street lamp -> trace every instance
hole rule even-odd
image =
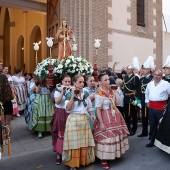
[[[97,63],[97,58],[98,50],[100,46],[100,41],[102,40],[98,39],[93,40],[96,42],[94,42],[94,46],[96,49],[96,54],[95,63]]]
[[[48,72],[49,70],[48,78],[46,80],[46,86],[50,88],[52,88],[54,84],[54,76],[53,69],[51,61],[52,58],[51,49],[53,45],[53,39],[55,38],[51,37],[46,37],[47,42],[47,46],[50,48],[50,62]]]
[[[39,50],[39,46],[41,43],[41,41],[37,42],[39,43],[35,42],[33,43],[34,45],[34,49],[36,52],[36,57],[35,59],[36,67],[38,63],[37,52]]]
[[[79,44],[72,44],[72,50],[74,54],[75,57],[75,53],[77,50],[77,45]]]
[[[51,37],[46,37],[47,43],[47,45],[50,49],[50,60],[52,58],[51,49],[53,45],[53,39],[55,38]]]
[[[97,60],[98,50],[100,46],[100,41],[102,40],[98,39],[94,39],[95,43],[94,41],[94,46],[96,50],[95,63],[94,64],[93,71],[94,69],[93,74],[93,75],[96,83],[97,81],[98,83],[98,73]]]

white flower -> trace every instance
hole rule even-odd
[[[70,61],[68,58],[66,61],[67,64],[71,62]]]
[[[79,63],[81,60],[81,58],[76,58]]]
[[[75,67],[78,65],[74,64],[72,65],[75,70]]]
[[[74,60],[74,56],[70,56],[71,59]]]
[[[63,68],[63,66],[64,65],[60,64],[59,63],[58,68]]]
[[[83,69],[88,70],[88,67],[86,66],[83,67],[85,68]]]
[[[92,73],[93,69],[91,64],[86,60],[83,58],[79,57],[75,58],[74,56],[69,56],[68,58],[64,59],[62,59],[57,67],[57,68],[54,69],[54,73],[55,75],[58,74],[67,73],[69,75],[73,76],[77,74],[87,75],[88,74]]]
[[[49,58],[42,60],[40,64],[39,62],[37,66],[36,67],[36,71],[35,69],[34,73],[38,78],[43,79],[47,78],[47,77],[49,73],[48,68],[49,68],[50,60]],[[57,60],[55,59],[51,59],[51,63],[54,69],[53,68],[53,73],[57,72],[56,71],[56,66]]]

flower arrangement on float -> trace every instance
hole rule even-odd
[[[36,69],[34,72],[34,73],[36,76],[38,78],[42,80],[47,78],[49,73],[49,69],[48,71],[50,63],[51,62],[53,69],[57,67],[57,59],[53,59],[47,58],[41,61],[41,62],[37,64]],[[57,75],[56,73],[56,76],[60,76],[60,74]],[[53,72],[54,74],[54,69]]]
[[[66,58],[61,60],[57,67],[55,68],[54,69],[54,74],[56,78],[58,74],[62,74],[64,73],[70,75],[72,77],[76,75],[76,74],[87,75],[92,74],[93,70],[93,68],[91,64],[92,63],[90,63],[85,59],[81,57],[78,57],[70,56]]]
[[[68,58],[62,59],[58,65],[57,64],[57,59],[51,59],[51,63],[53,68],[53,73],[55,78],[61,78],[63,74],[67,74],[71,76],[72,77],[77,74],[85,75],[89,75],[92,74],[93,70],[91,63],[89,63],[86,59],[79,57],[69,56]],[[42,80],[47,78],[49,73],[50,58],[48,58],[43,60],[39,63],[38,64],[34,73],[36,76],[38,78]]]

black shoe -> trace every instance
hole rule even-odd
[[[150,143],[145,146],[149,148],[150,147],[154,147],[155,146],[151,141]]]
[[[149,135],[147,134],[142,133],[139,135],[136,136],[138,137],[145,137]]]
[[[132,136],[136,134],[136,131],[131,131],[130,134],[130,136]]]

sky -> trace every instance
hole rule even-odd
[[[162,5],[163,9],[163,13],[166,25],[168,33],[169,31],[170,33],[170,0],[165,0],[161,1],[164,3]],[[164,21],[163,22],[163,30],[166,31]]]

